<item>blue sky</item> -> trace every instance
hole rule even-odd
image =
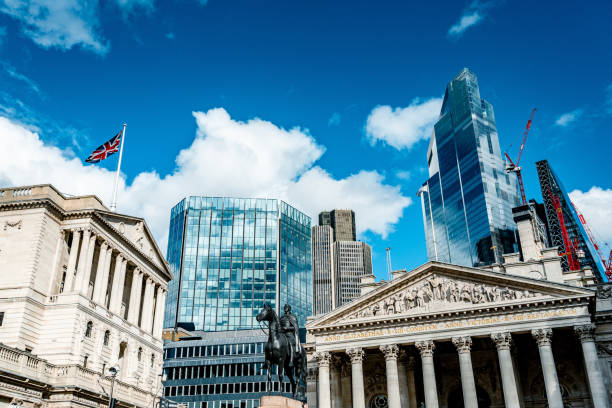
[[[316,217],[316,210],[335,207],[355,208],[361,237],[373,246],[375,274],[385,278],[385,247],[391,246],[393,268],[412,268],[426,261],[421,209],[415,192],[427,177],[425,151],[445,86],[464,66],[478,74],[482,95],[494,105],[502,148],[515,157],[524,125],[533,106],[538,108],[522,162],[528,197],[540,197],[534,163],[542,158],[550,161],[601,240],[612,240],[610,130],[612,123],[612,5],[608,2],[535,2],[529,5],[510,1],[467,2],[340,1],[278,2],[273,1],[115,0],[102,2],[75,0],[0,0],[0,117],[0,139],[5,147],[0,154],[0,185],[52,182],[69,194],[96,193],[109,205],[116,157],[94,166],[82,164],[91,150],[115,134],[124,122],[128,122],[119,210],[145,216],[164,247],[170,207],[186,194],[281,197]]]

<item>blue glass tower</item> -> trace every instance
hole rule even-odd
[[[428,259],[468,266],[480,266],[503,261],[501,254],[516,252],[515,224],[512,217],[511,208],[520,204],[515,178],[506,175],[499,143],[493,108],[489,102],[481,98],[476,75],[465,67],[447,86],[439,118],[435,125],[427,155],[430,178],[423,184],[419,191],[421,199],[428,255]]]
[[[311,221],[309,217],[286,203],[275,199],[248,199],[192,196],[182,200],[171,211],[167,258],[175,277],[169,284],[164,323],[164,328],[173,328],[180,322],[192,322],[197,330],[210,332],[259,328],[255,318],[264,302],[272,305],[279,313],[285,303],[291,304],[301,326],[305,325],[306,316],[312,313],[311,250]]]

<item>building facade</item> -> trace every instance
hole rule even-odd
[[[162,348],[161,337],[167,282],[173,277],[143,219],[111,212],[94,196],[66,197],[49,185],[0,189],[0,383],[0,402],[29,407],[38,406],[59,407],[96,407],[107,404],[110,387],[109,367],[118,368],[113,395],[121,407],[151,407],[161,390]]]
[[[481,98],[477,76],[465,67],[447,86],[439,118],[434,127],[427,154],[429,178],[422,186],[418,193],[421,199],[428,255],[427,259],[467,266],[479,266],[502,262],[502,254],[516,251],[515,228],[510,209],[520,203],[515,179],[506,174],[498,138],[493,107],[489,102]]]
[[[333,230],[331,225],[320,225],[312,227],[312,259],[313,281],[313,315],[328,313],[336,307],[336,276],[334,272],[335,265],[334,252]]]
[[[196,330],[209,331],[225,331],[250,329],[259,327],[255,319],[264,302],[273,305],[279,314],[284,304],[290,303],[302,326],[312,310],[311,249],[311,223],[309,217],[282,201],[273,199],[249,199],[193,196],[180,201],[171,211],[168,251],[168,260],[176,279],[170,283],[164,324],[164,328],[174,328],[180,322],[193,322]]]
[[[319,215],[319,225],[329,225],[332,227],[334,235],[333,234],[334,241],[356,241],[356,230],[355,215],[354,211],[347,209],[335,209],[328,212],[321,212]]]
[[[357,241],[338,241],[334,243],[334,251],[335,255],[334,262],[334,278],[336,290],[334,294],[336,307],[341,306],[360,296],[360,285],[362,277],[367,276],[372,274],[371,249],[369,245],[365,243]]]
[[[598,252],[587,231],[588,227],[584,219],[577,211],[559,178],[552,169],[548,161],[543,160],[536,163],[545,210],[547,223],[552,245],[557,247],[562,255],[562,266],[565,271],[570,271],[570,264],[568,260],[568,251],[577,259],[579,269],[589,267],[595,271],[598,281],[603,282],[609,281],[610,277],[606,276],[606,269]],[[568,241],[575,244],[573,250],[567,251],[558,212],[552,199],[557,197],[562,214],[564,226],[567,232]]]
[[[164,369],[166,373],[164,397],[180,404],[184,404],[189,408],[257,408],[261,397],[265,394],[267,375],[264,365],[264,346],[268,337],[260,330],[238,330],[240,331],[195,333],[190,339],[166,343],[164,347]],[[273,385],[274,392],[278,393],[281,388],[289,390],[289,383],[281,384],[274,380]]]

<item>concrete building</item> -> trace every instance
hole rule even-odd
[[[159,375],[162,367],[162,333],[163,311],[168,282],[172,275],[150,232],[142,218],[110,212],[96,196],[67,197],[50,185],[32,186],[0,189],[0,404],[10,403],[26,407],[97,407],[108,404],[107,394],[110,390],[109,367],[119,368],[114,385],[114,395],[120,407],[151,407],[160,391]]]
[[[312,226],[313,312],[314,316],[327,313],[339,306],[350,301],[358,296],[361,277],[372,273],[371,252],[370,246],[362,242],[356,241],[355,216],[353,210],[334,210],[327,212],[319,213],[319,226]]]
[[[354,407],[362,408],[515,407],[580,407],[609,408],[612,396],[612,284],[591,285],[595,282],[592,269],[575,272],[563,271],[557,248],[545,248],[535,241],[531,208],[527,206],[515,212],[523,253],[505,254],[505,262],[486,269],[431,262],[408,272],[398,271],[390,282],[374,282],[374,276],[364,278],[361,297],[327,314],[312,318],[307,325],[307,349],[309,356],[308,401],[309,408]]]

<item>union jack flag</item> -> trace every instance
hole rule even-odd
[[[89,163],[97,163],[105,159],[109,156],[119,151],[120,145],[121,143],[122,131],[115,136],[94,150],[91,154],[85,161]]]

